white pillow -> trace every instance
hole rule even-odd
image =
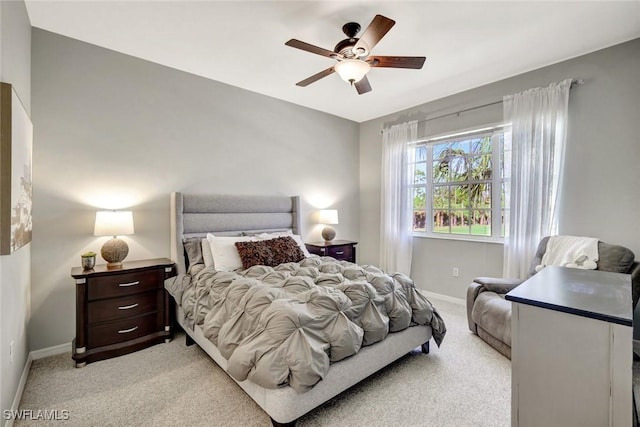
[[[310,252],[307,249],[300,235],[293,234],[291,230],[283,232],[265,233],[259,234],[255,236],[258,240],[267,240],[279,237],[285,237],[287,236],[292,238],[300,248],[304,254],[307,258],[311,256]]]
[[[209,267],[214,266],[214,263],[211,251],[211,247],[207,238],[202,238],[201,240],[202,254],[205,267]]]
[[[311,255],[309,251],[307,249],[300,235],[293,234],[289,234],[298,245],[306,257],[310,257]]]
[[[207,237],[210,247],[214,266],[216,270],[223,271],[232,271],[242,267],[242,262],[235,244],[237,242],[255,241],[256,239],[252,236],[215,236],[209,233]]]

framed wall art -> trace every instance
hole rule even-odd
[[[33,130],[31,121],[23,105],[12,86],[7,83],[0,83],[0,255],[8,255],[32,241],[32,144]]]

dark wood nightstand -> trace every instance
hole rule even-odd
[[[305,244],[309,252],[321,256],[329,256],[339,260],[343,260],[355,263],[356,261],[356,248],[357,242],[344,240],[334,240],[330,242],[313,242]]]
[[[89,363],[133,352],[171,339],[169,297],[164,288],[164,280],[176,274],[175,263],[166,258],[126,262],[119,269],[107,269],[106,265],[97,265],[91,270],[84,270],[80,267],[73,268],[70,275],[76,280],[76,336],[73,342],[72,358],[76,361],[76,367],[82,367]]]

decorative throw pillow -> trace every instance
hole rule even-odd
[[[192,237],[183,239],[183,244],[186,257],[186,261],[188,262],[187,267],[192,266],[198,264],[204,264],[204,261],[202,253],[200,238],[198,237]]]
[[[269,266],[273,265],[273,255],[271,250],[265,241],[248,241],[244,242],[234,242],[242,262],[242,267],[245,269],[255,265],[265,265]]]
[[[304,243],[300,235],[293,234],[291,230],[282,232],[263,233],[255,234],[255,237],[259,240],[268,240],[273,239],[279,237],[284,237],[289,236],[295,241],[302,251],[307,258],[311,256]]]
[[[277,238],[264,241],[268,246],[272,253],[273,257],[273,267],[283,263],[292,262],[299,262],[305,258],[304,254],[293,238],[289,236],[278,237]]]
[[[211,252],[214,266],[217,271],[232,271],[242,267],[242,263],[237,249],[234,244],[237,242],[243,242],[256,240],[252,237],[236,236],[216,236],[209,233],[207,235],[207,239],[211,247]]]

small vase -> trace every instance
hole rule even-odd
[[[83,269],[88,270],[93,269],[95,265],[96,257],[94,256],[90,256],[92,257],[81,257]]]

